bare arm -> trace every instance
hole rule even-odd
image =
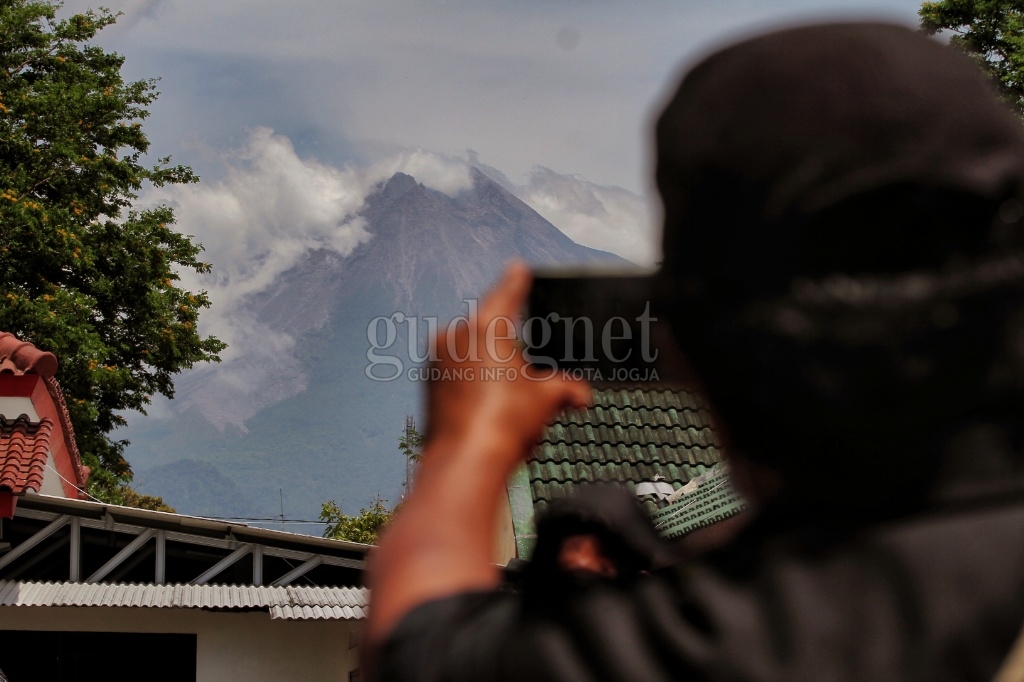
[[[428,388],[428,433],[416,487],[374,553],[370,573],[371,603],[367,634],[369,654],[411,609],[427,601],[465,591],[497,586],[500,575],[491,560],[495,517],[505,482],[518,462],[524,459],[548,422],[561,407],[586,405],[590,396],[588,385],[554,378],[537,381],[523,376],[527,369],[515,341],[499,337],[511,336],[512,320],[517,319],[530,286],[530,274],[523,265],[514,265],[481,305],[477,320],[438,336],[439,368],[474,368],[473,379],[434,382]],[[504,380],[480,381],[484,368],[504,368]],[[464,357],[475,332],[479,358],[456,362],[452,356]],[[506,378],[513,369],[517,378]]]

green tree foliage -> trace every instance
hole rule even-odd
[[[416,429],[415,422],[411,418],[407,418],[406,428],[399,440],[399,449],[407,459],[415,462],[419,462],[421,457],[420,451],[425,441],[424,436]]]
[[[163,497],[145,495],[139,493],[127,486],[121,486],[119,490],[121,499],[118,503],[128,506],[148,510],[174,513],[175,509],[164,502]]]
[[[323,503],[319,519],[328,524],[323,533],[323,537],[375,545],[379,535],[397,512],[401,503],[393,509],[388,509],[387,502],[378,494],[372,502],[370,508],[361,508],[357,515],[351,516],[344,514],[335,500]],[[399,448],[409,462],[419,462],[420,452],[425,440],[416,428],[415,421],[412,417],[407,417],[404,431],[399,440]],[[406,486],[410,483],[407,479]]]
[[[368,544],[376,544],[380,534],[393,517],[397,510],[388,510],[387,501],[377,495],[369,508],[361,508],[357,515],[350,516],[343,513],[337,503],[333,500],[323,503],[320,516],[320,520],[328,523],[323,533],[323,537],[328,538]]]
[[[216,360],[224,345],[214,337],[201,337],[196,328],[199,312],[210,304],[205,292],[190,292],[177,285],[179,270],[208,271],[210,266],[198,259],[202,247],[173,229],[174,213],[166,206],[137,211],[130,208],[145,182],[157,186],[198,181],[190,168],[163,159],[151,167],[141,164],[150,144],[140,125],[157,95],[154,80],[125,82],[120,73],[124,58],[88,42],[117,16],[104,9],[57,20],[60,3],[50,0],[0,0],[0,327],[57,355],[60,361],[59,375],[83,458],[92,469],[90,493],[113,502],[125,502],[132,471],[123,456],[124,442],[111,439],[109,433],[124,422],[120,410],[143,410],[154,394],[173,395],[172,375],[198,362]]]
[[[931,36],[943,30],[951,33],[950,43],[972,56],[993,79],[1005,100],[1020,114],[1024,116],[1024,0],[943,0],[936,2],[925,2],[919,10],[922,30]]]

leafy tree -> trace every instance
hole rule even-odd
[[[150,167],[141,163],[150,146],[141,124],[157,94],[154,80],[124,82],[120,72],[124,58],[89,43],[99,30],[115,22],[117,16],[104,9],[57,20],[60,3],[53,0],[0,0],[0,327],[55,353],[60,361],[59,375],[83,459],[92,469],[90,493],[113,502],[130,502],[131,469],[123,456],[124,441],[111,440],[109,433],[124,422],[120,410],[144,411],[153,394],[173,395],[172,375],[198,362],[216,360],[225,344],[196,332],[197,317],[210,304],[205,292],[190,292],[177,285],[180,270],[208,271],[210,266],[198,259],[202,247],[172,228],[175,216],[168,206],[132,211],[131,206],[143,184],[160,185],[198,181],[190,168],[162,159]]]
[[[425,438],[416,428],[415,420],[411,417],[406,417],[406,423],[405,430],[402,436],[399,440],[399,449],[405,456],[409,460],[413,462],[419,462],[421,457],[420,450],[425,442]]]
[[[421,459],[421,450],[426,438],[417,430],[415,420],[411,415],[407,415],[404,432],[399,441],[399,449],[406,458],[405,477],[404,487],[405,491],[403,497],[410,493],[417,464]]]
[[[1024,115],[1024,0],[943,0],[936,2],[925,2],[919,10],[922,30],[931,36],[943,30],[951,32],[950,43],[972,56],[993,79],[1005,100],[1019,113]]]
[[[374,499],[369,509],[362,507],[357,515],[350,516],[343,513],[337,503],[333,500],[323,503],[319,519],[328,523],[322,537],[368,544],[376,544],[379,535],[397,512],[397,508],[390,511],[387,506],[387,500],[382,499],[379,494]]]
[[[141,494],[127,486],[122,486],[119,491],[122,499],[118,503],[127,506],[156,511],[160,511],[174,513],[175,509],[164,502],[162,497]]]
[[[336,501],[332,500],[323,503],[319,520],[327,522],[323,537],[375,545],[379,535],[397,512],[402,503],[389,511],[386,500],[382,499],[379,494],[373,500],[369,509],[362,507],[357,515],[350,516],[343,513]],[[407,480],[405,484],[408,488],[409,464],[420,460],[420,450],[426,438],[416,429],[415,419],[407,415],[404,433],[399,440],[399,449],[405,455],[407,462]]]

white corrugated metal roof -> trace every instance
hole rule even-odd
[[[0,606],[82,606],[231,609],[267,609],[274,619],[340,619],[351,620],[364,618],[369,593],[365,588],[343,587],[215,585],[177,585],[46,582],[26,582],[2,580],[0,584]]]
[[[373,549],[370,545],[257,527],[238,521],[230,521],[134,508],[82,500],[76,500],[40,494],[32,494],[19,497],[19,506],[48,509],[61,513],[74,513],[99,517],[108,513],[119,520],[149,527],[178,527],[185,531],[211,531],[222,537],[226,533],[230,532],[240,537],[252,538],[271,545],[284,542],[299,544],[311,548],[321,548],[329,550],[348,550],[364,554]]]

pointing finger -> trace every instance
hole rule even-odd
[[[492,319],[496,317],[506,317],[513,320],[517,318],[528,296],[532,281],[532,274],[526,265],[519,261],[513,261],[507,267],[499,283],[485,296],[480,309],[480,314],[483,319]]]

